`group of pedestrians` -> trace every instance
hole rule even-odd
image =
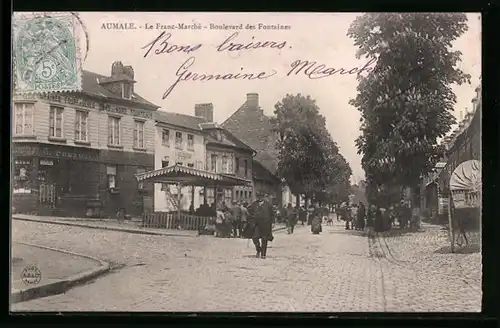
[[[215,230],[215,236],[222,238],[241,238],[252,239],[256,252],[256,257],[266,259],[268,242],[273,240],[272,228],[275,218],[273,207],[269,199],[269,195],[265,194],[257,194],[257,200],[250,205],[246,202],[233,201],[230,207],[223,202],[216,207]]]
[[[390,207],[386,208],[372,204],[367,208],[363,202],[360,202],[359,205],[355,204],[345,206],[339,211],[341,219],[345,220],[345,229],[349,230],[353,229],[363,231],[370,234],[374,231],[381,232],[390,230],[396,223],[397,220],[400,228],[407,228],[409,223],[411,228],[416,227],[418,220],[417,215],[412,215],[412,211],[406,202],[402,201],[401,202]]]

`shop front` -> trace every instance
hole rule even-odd
[[[39,215],[49,215],[72,216],[80,217],[89,215],[89,203],[98,201],[99,166],[98,161],[98,150],[80,147],[72,147],[59,145],[29,144],[23,143],[13,145],[13,207],[15,212],[24,213],[35,213]]]

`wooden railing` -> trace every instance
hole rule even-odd
[[[153,212],[151,213],[144,213],[142,216],[142,227],[147,228],[173,229],[194,230],[198,230],[203,228],[214,219],[210,217],[192,215],[181,213],[179,220],[178,217],[178,213],[174,212]]]

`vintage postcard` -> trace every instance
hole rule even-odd
[[[12,198],[11,311],[306,312],[481,312],[482,289],[481,244],[481,15],[476,13],[326,13],[18,12],[13,15],[12,86]]]

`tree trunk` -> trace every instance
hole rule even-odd
[[[304,205],[307,210],[308,207],[309,197],[308,199],[307,195],[305,195],[304,198]]]
[[[300,206],[300,194],[297,194],[296,197],[296,207],[299,208]]]

